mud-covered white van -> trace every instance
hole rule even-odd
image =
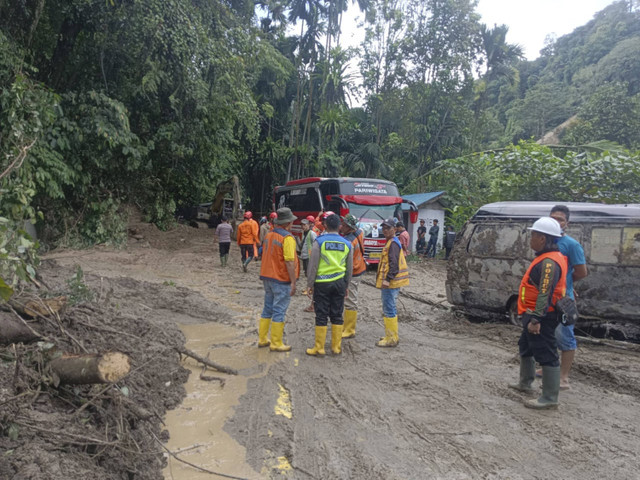
[[[566,202],[502,202],[484,205],[465,225],[458,235],[448,266],[446,286],[448,301],[470,315],[486,318],[508,315],[515,324],[517,320],[515,313],[518,285],[534,254],[529,245],[529,233],[527,229],[538,217],[548,216],[553,205],[565,205],[571,210],[567,233],[583,245],[587,264],[588,276],[576,283],[577,302],[584,325],[596,322],[640,324],[640,204],[614,205]]]

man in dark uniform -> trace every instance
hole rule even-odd
[[[425,224],[425,220],[420,218],[420,225],[417,230],[416,253],[419,254],[424,254],[426,250],[426,236],[427,230]]]

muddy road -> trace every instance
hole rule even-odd
[[[154,290],[135,289],[129,301],[153,306],[161,292],[186,287],[208,300],[209,309],[190,316],[188,309],[164,308],[165,318],[180,325],[190,349],[241,370],[240,376],[227,378],[224,386],[198,379],[201,369],[194,361],[182,361],[191,372],[182,404],[165,417],[170,436],[167,447],[194,465],[240,478],[478,479],[601,478],[637,479],[640,468],[640,354],[635,350],[583,344],[579,347],[570,390],[562,392],[558,411],[538,412],[525,409],[520,402],[525,398],[506,386],[518,376],[517,340],[520,330],[507,324],[474,324],[450,312],[444,293],[445,264],[440,261],[410,264],[411,285],[399,299],[399,347],[385,350],[374,345],[383,333],[380,294],[372,285],[374,273],[368,273],[361,288],[361,304],[356,339],[344,340],[342,356],[310,357],[303,352],[313,344],[314,315],[302,311],[309,301],[300,294],[292,300],[284,337],[294,350],[284,354],[256,348],[257,322],[262,306],[263,289],[258,277],[259,264],[251,263],[248,274],[241,271],[238,248],[232,247],[228,268],[220,268],[212,231],[181,227],[164,234],[143,223],[133,225],[141,240],[130,238],[128,248],[118,250],[100,247],[85,251],[55,251],[46,256],[66,268],[79,264],[85,273],[106,279],[124,277],[160,286]],[[164,476],[169,479],[217,478],[169,457]],[[179,302],[179,296],[171,295],[172,302]]]

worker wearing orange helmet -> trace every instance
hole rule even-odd
[[[259,237],[259,231],[258,224],[252,218],[252,212],[246,211],[244,214],[244,221],[238,226],[237,237],[237,242],[240,247],[243,272],[246,272],[248,265],[254,257],[255,253],[255,245],[260,244]]]

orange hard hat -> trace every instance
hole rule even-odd
[[[244,214],[244,218],[246,218],[251,219],[252,217],[252,212],[250,211],[246,211]]]
[[[307,220],[312,223],[316,222],[315,221],[315,218],[311,215],[310,215],[306,217],[306,221]]]

